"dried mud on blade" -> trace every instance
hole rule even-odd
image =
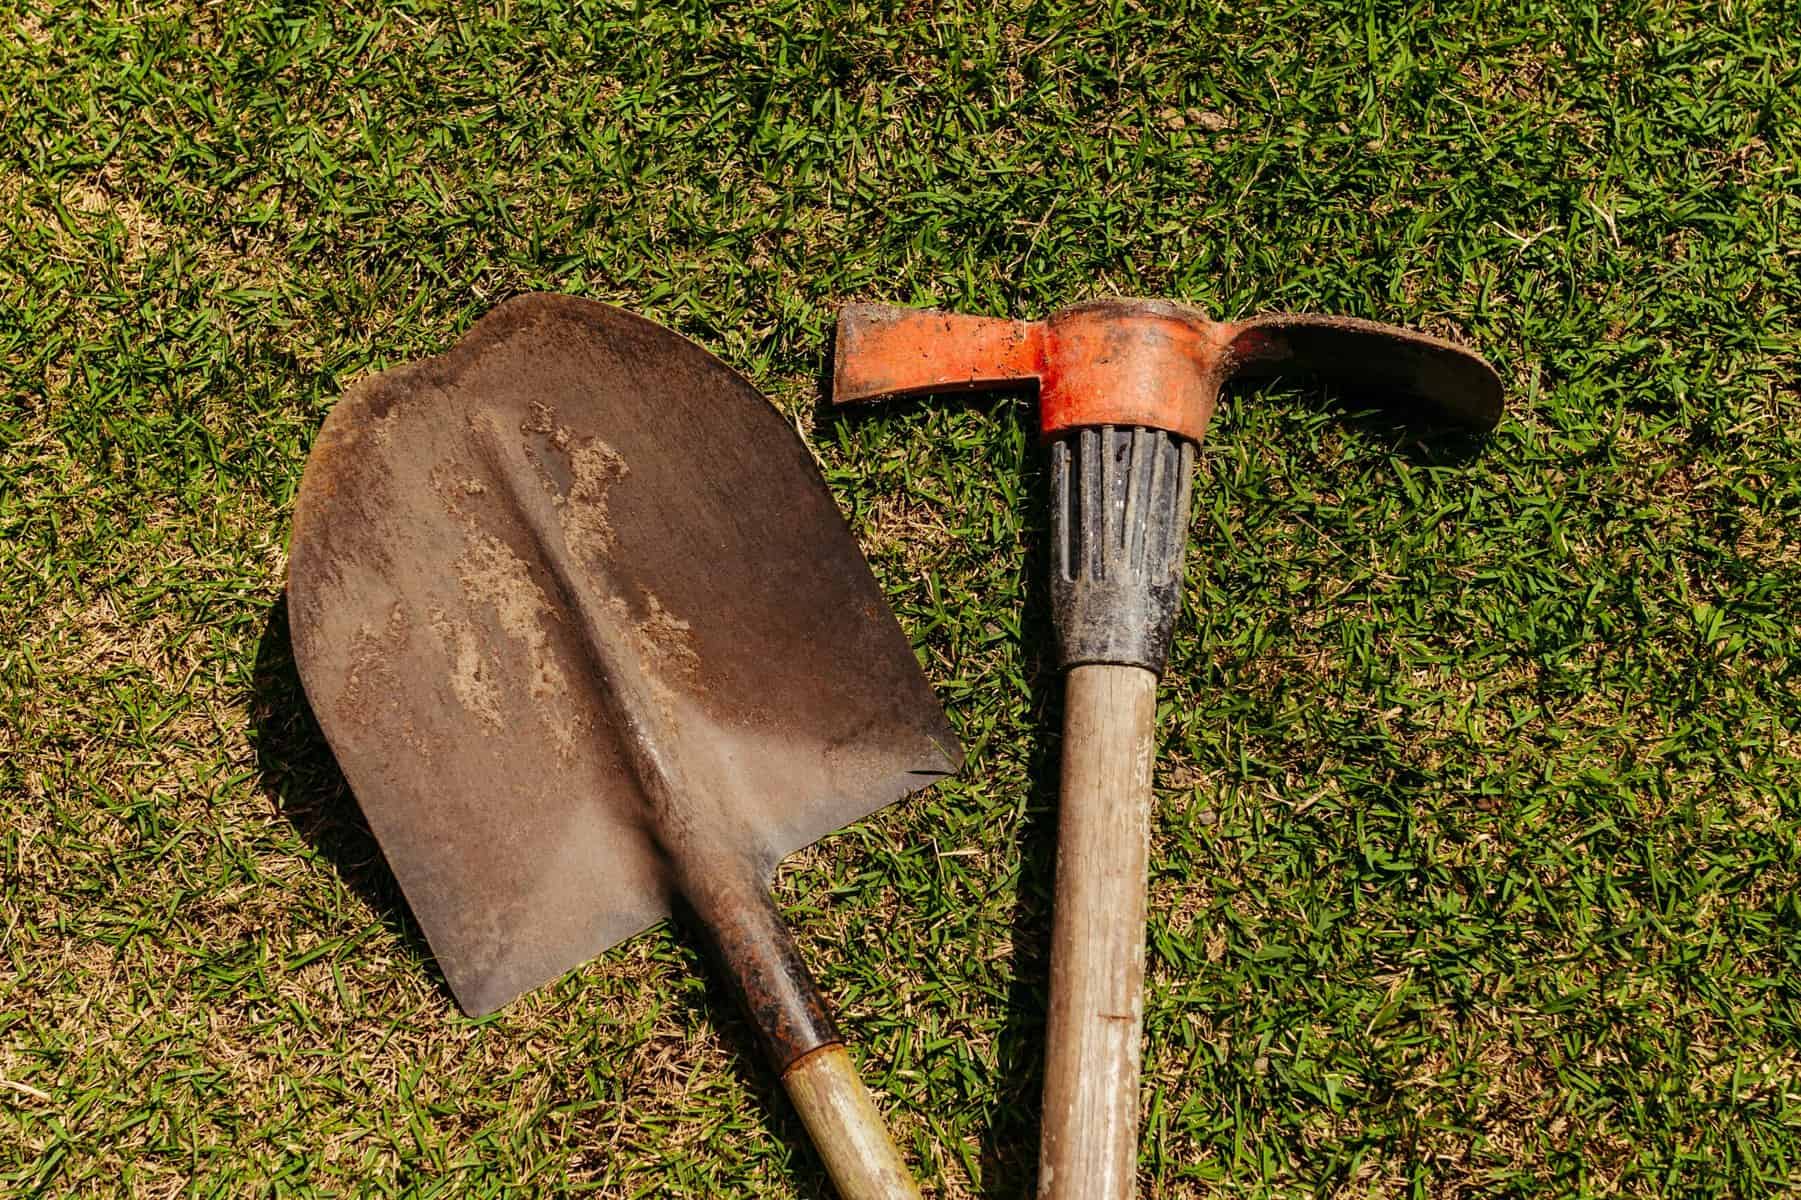
[[[869,1145],[867,1098],[837,1088],[847,1063],[832,1024],[767,896],[767,879],[781,857],[957,768],[962,753],[805,447],[779,413],[742,378],[688,340],[618,309],[565,297],[531,296],[499,306],[445,356],[387,372],[355,387],[331,413],[309,459],[295,513],[288,594],[296,657],[311,705],[460,1004],[473,1015],[488,1012],[667,916],[677,903],[697,916],[841,1189],[851,1195],[912,1195]],[[866,1188],[826,1142],[842,1134],[880,1177]],[[825,1096],[802,1097],[796,1079],[806,1073]]]

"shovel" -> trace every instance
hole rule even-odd
[[[288,590],[296,660],[310,703],[461,1008],[482,1016],[679,910],[704,935],[842,1196],[855,1200],[919,1195],[767,890],[783,856],[958,769],[962,752],[805,446],[754,387],[698,346],[645,320],[597,303],[539,294],[501,304],[445,356],[386,372],[353,388],[330,414],[309,457],[295,511]]]
[[[1457,345],[1397,327],[1332,316],[1275,313],[1228,324],[1178,302],[1120,299],[1078,304],[1033,322],[863,304],[845,306],[838,319],[833,402],[1037,385],[1040,429],[1051,459],[1051,600],[1066,695],[1038,1195],[1041,1200],[1121,1200],[1135,1191],[1148,854],[1157,689],[1180,599],[1194,457],[1224,385],[1233,378],[1291,372],[1321,375],[1444,424],[1487,431],[1501,413],[1501,381],[1481,357]]]

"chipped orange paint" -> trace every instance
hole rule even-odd
[[[834,361],[834,395],[840,404],[854,400],[970,391],[1038,379],[1042,371],[1042,324],[871,304],[856,304],[841,309]]]
[[[1047,439],[1067,429],[1098,425],[1137,426],[1166,430],[1199,442],[1216,408],[1224,346],[1217,336],[1218,327],[1197,311],[1162,301],[1119,301],[1079,305],[1059,311],[1042,324],[1046,349],[1040,396],[1041,432]]]

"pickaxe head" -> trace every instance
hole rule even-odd
[[[1484,431],[1496,424],[1501,410],[1501,382],[1483,358],[1449,342],[1398,327],[1343,317],[1275,314],[1217,323],[1197,308],[1164,300],[1122,299],[1078,303],[1035,323],[871,304],[847,304],[838,317],[833,403],[1038,384],[1041,434],[1048,441],[1074,428],[1107,426],[1161,429],[1195,442],[1201,441],[1223,386],[1237,376],[1267,376],[1292,370],[1347,385],[1378,399],[1401,401],[1462,426]]]
[[[832,403],[1037,384],[1041,435],[1051,448],[1052,604],[1061,665],[1129,664],[1162,672],[1179,597],[1194,446],[1203,436],[1224,384],[1235,377],[1295,373],[1317,375],[1426,416],[1478,431],[1492,428],[1501,414],[1501,380],[1481,357],[1452,343],[1397,327],[1348,318],[1282,314],[1226,323],[1211,321],[1200,309],[1164,300],[1122,299],[1075,304],[1035,323],[868,304],[849,304],[839,312]]]

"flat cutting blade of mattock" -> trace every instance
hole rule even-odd
[[[918,1196],[767,891],[780,858],[958,768],[962,752],[807,450],[780,413],[734,372],[688,340],[620,310],[567,297],[529,296],[499,306],[445,356],[384,373],[353,388],[332,411],[310,456],[296,507],[288,591],[296,657],[310,702],[460,1005],[477,1016],[571,969],[680,908],[709,941],[844,1197]]]
[[[1063,1200],[1122,1200],[1136,1188],[1138,1096],[1155,696],[1180,598],[1194,455],[1225,383],[1236,376],[1290,371],[1320,375],[1433,418],[1481,431],[1493,427],[1501,411],[1501,382],[1483,359],[1456,345],[1403,329],[1354,319],[1275,314],[1222,324],[1189,306],[1160,300],[1105,300],[1065,308],[1043,321],[1028,322],[861,304],[845,306],[838,319],[833,402],[1037,385],[1041,428],[1052,458],[1051,591],[1060,665],[1067,672],[1046,1069],[1038,1196]]]

